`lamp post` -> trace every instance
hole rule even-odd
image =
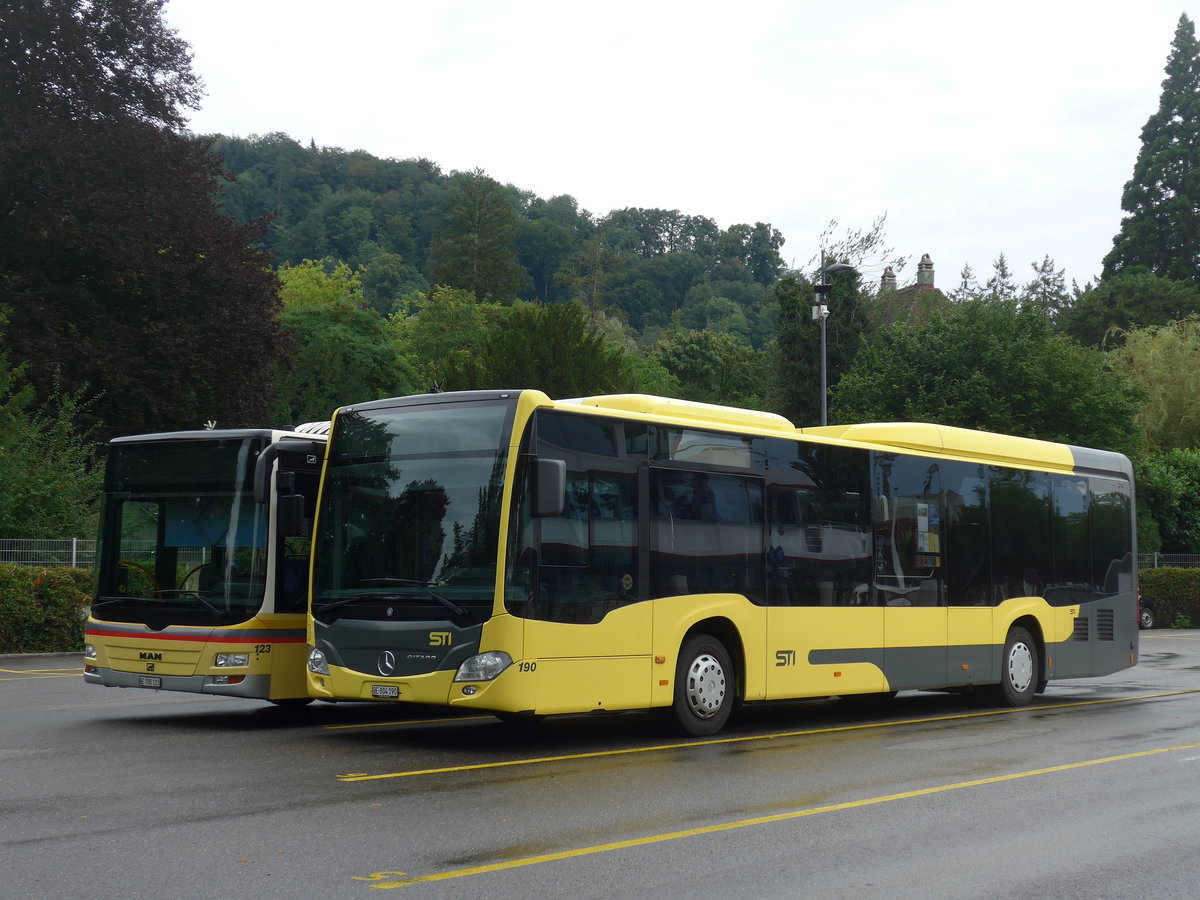
[[[842,263],[824,264],[825,257],[822,252],[821,283],[814,286],[816,304],[812,308],[812,318],[819,323],[820,335],[820,392],[821,426],[828,426],[827,401],[827,348],[826,325],[829,314],[828,297],[832,290],[833,285],[829,283],[829,276],[845,272],[858,273],[852,266]]]

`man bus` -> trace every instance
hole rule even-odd
[[[309,702],[304,675],[309,532],[328,423],[313,423],[293,431],[254,429],[175,432],[122,437],[111,441],[107,460],[96,593],[86,628],[84,680],[93,684],[258,698],[280,704]]]
[[[1024,705],[1052,679],[1106,674],[1135,664],[1138,644],[1131,465],[1119,454],[927,424],[871,424],[802,429],[773,414],[637,395],[554,401],[536,390],[429,394],[346,406],[333,419],[316,523],[309,626],[309,693],[325,699],[388,699],[490,711],[503,718],[607,710],[663,709],[690,735],[715,734],[740,702],[835,695],[890,694],[900,690],[973,690],[1014,706]]]

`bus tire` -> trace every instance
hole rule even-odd
[[[1036,692],[1041,676],[1038,646],[1027,629],[1018,626],[1011,629],[1007,637],[1001,660],[1001,680],[995,689],[995,698],[1002,706],[1019,707],[1028,705]]]
[[[737,680],[728,651],[719,640],[705,633],[688,637],[681,648],[677,664],[673,708],[676,723],[687,735],[704,736],[716,734],[725,726],[734,707],[737,694]]]

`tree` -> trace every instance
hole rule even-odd
[[[180,106],[195,107],[200,85],[191,71],[187,46],[162,23],[160,0],[65,1],[4,4],[0,28],[0,305],[12,309],[5,343],[15,363],[23,363],[40,405],[57,389],[70,396],[83,389],[94,399],[80,413],[104,423],[99,435],[196,427],[210,418],[228,425],[263,423],[270,389],[270,368],[286,345],[275,321],[279,298],[265,255],[250,246],[262,235],[262,224],[240,227],[216,208],[221,168],[202,143],[183,134]]]
[[[519,302],[512,307],[489,333],[482,349],[481,360],[485,381],[470,386],[481,388],[538,388],[554,398],[575,397],[629,390],[632,375],[627,364],[627,354],[620,345],[606,338],[581,304],[545,304]]]
[[[470,291],[439,285],[416,300],[410,315],[393,317],[392,324],[397,344],[414,373],[420,390],[432,390],[436,385],[451,390],[465,389],[464,381],[475,384],[487,335],[503,317],[506,309],[500,303],[479,303]]]
[[[343,263],[327,274],[320,262],[306,261],[299,266],[284,266],[279,272],[283,305],[279,321],[295,342],[296,351],[290,365],[279,376],[279,390],[272,410],[279,423],[291,424],[328,418],[338,406],[413,392],[412,378],[400,358],[388,323],[362,298],[360,278]]]
[[[1145,398],[1137,414],[1137,420],[1145,433],[1148,446],[1154,450],[1200,447],[1200,409],[1194,400],[1200,393],[1200,318],[1191,317],[1168,325],[1135,329],[1124,335],[1124,344],[1108,353],[1112,368],[1123,374],[1143,391]]]
[[[1014,299],[1017,295],[1017,288],[1005,255],[1002,251],[993,263],[993,275],[986,283],[984,289],[985,296],[993,300],[1006,301]]]
[[[778,307],[776,335],[772,350],[774,361],[773,407],[797,424],[818,424],[820,420],[820,325],[812,319],[811,310],[816,301],[812,285],[802,277],[789,275],[780,280],[771,291]],[[857,276],[847,273],[835,276],[828,300],[830,314],[826,322],[826,366],[828,387],[835,386],[857,356],[865,336],[870,333],[868,308],[861,301]]]
[[[865,347],[834,391],[830,418],[835,421],[921,421],[994,431],[1128,452],[1141,446],[1135,419],[1140,392],[1125,377],[1108,370],[1104,356],[1056,331],[1051,318],[1041,309],[986,298],[956,304],[938,318],[884,329]]]
[[[433,236],[432,256],[426,269],[430,282],[470,290],[480,299],[510,301],[525,287],[529,277],[519,261],[517,251],[518,219],[503,187],[480,170],[455,173],[450,180],[449,205],[440,228]]]
[[[1139,513],[1139,536],[1142,532],[1143,509],[1148,518],[1157,525],[1161,542],[1161,550],[1170,553],[1195,553],[1200,546],[1200,450],[1178,448],[1141,458],[1135,467]]]
[[[746,343],[731,334],[707,330],[684,329],[676,320],[649,351],[649,356],[679,380],[681,398],[690,400],[742,407],[761,408],[764,404],[766,365],[765,358]]]
[[[1150,272],[1173,279],[1200,282],[1200,46],[1197,42],[1194,25],[1185,12],[1180,16],[1167,62],[1158,109],[1148,119],[1141,132],[1142,145],[1135,163],[1132,178],[1126,183],[1120,202],[1125,214],[1111,251],[1103,260],[1102,280],[1123,272]]]
[[[1177,281],[1149,272],[1121,272],[1077,293],[1072,302],[1062,310],[1057,320],[1058,327],[1084,344],[1098,347],[1119,345],[1129,330],[1139,326],[1161,326],[1200,312],[1200,284],[1189,281]]]
[[[94,443],[74,429],[73,420],[78,418],[79,395],[52,395],[47,414],[35,417],[28,409],[34,395],[20,368],[11,368],[6,354],[0,351],[0,538],[52,538],[93,535],[96,530],[96,504],[101,488],[102,469],[96,464]],[[5,319],[0,313],[0,335]]]
[[[1043,310],[1052,316],[1056,315],[1070,303],[1070,298],[1065,281],[1065,269],[1058,269],[1050,256],[1046,255],[1040,264],[1030,263],[1035,277],[1026,284],[1020,294],[1021,303],[1025,305],[1033,305]]]

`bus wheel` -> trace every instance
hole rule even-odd
[[[1020,707],[1030,703],[1036,691],[1040,677],[1040,670],[1038,648],[1029,632],[1021,627],[1014,627],[1008,634],[1001,662],[1001,681],[996,692],[996,698],[1003,706]]]
[[[737,690],[736,680],[729,654],[719,640],[706,634],[690,636],[681,649],[677,665],[673,709],[678,724],[686,734],[697,736],[714,735],[724,727],[734,707]]]

